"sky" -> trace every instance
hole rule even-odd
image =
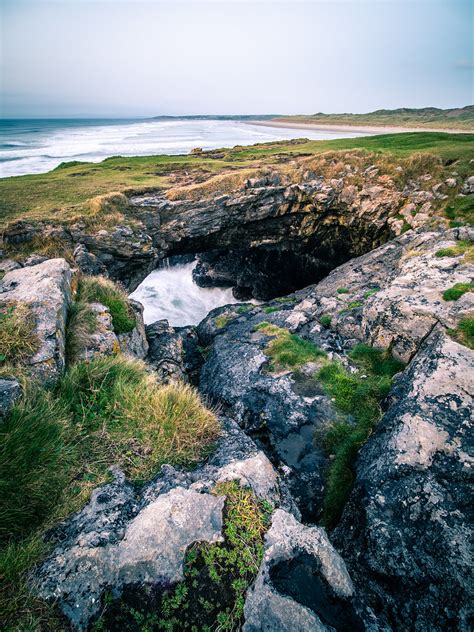
[[[168,114],[307,114],[319,112],[366,112],[381,108],[436,106],[445,108],[473,104],[474,3],[470,0],[393,0],[261,1],[137,0],[0,0],[0,116],[4,118],[53,117],[129,117]]]

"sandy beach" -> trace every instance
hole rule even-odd
[[[449,129],[445,128],[409,127],[383,126],[355,125],[346,125],[311,123],[290,122],[273,120],[267,120],[265,121],[248,121],[245,123],[259,126],[270,127],[292,128],[296,129],[318,131],[351,132],[356,132],[373,134],[413,132],[437,132],[454,133],[474,133],[474,130]]]

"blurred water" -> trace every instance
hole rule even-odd
[[[230,288],[201,288],[192,281],[192,271],[197,262],[191,262],[157,269],[150,274],[146,278],[130,296],[144,305],[144,319],[146,324],[162,319],[167,319],[171,326],[197,325],[213,308],[238,302],[233,296]]]

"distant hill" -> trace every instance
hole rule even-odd
[[[362,114],[343,113],[337,114],[328,114],[320,112],[313,115],[303,115],[275,117],[274,121],[299,123],[335,125],[364,125],[431,128],[436,129],[447,129],[474,130],[474,105],[469,105],[461,108],[443,109],[432,107],[418,108],[400,108],[392,110],[382,109],[373,112]]]
[[[271,120],[281,115],[275,114],[268,114],[264,115],[186,115],[182,116],[162,115],[153,117],[153,120],[250,120]]]

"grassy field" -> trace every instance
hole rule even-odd
[[[371,113],[359,114],[342,113],[338,114],[322,114],[280,117],[273,120],[284,122],[332,125],[359,125],[405,127],[410,128],[415,127],[437,129],[474,130],[474,106],[468,106],[461,108],[444,110],[437,108],[426,108],[416,109],[402,108],[394,110],[379,110]]]
[[[110,192],[128,193],[172,186],[177,177],[198,178],[230,170],[256,168],[274,163],[278,164],[282,156],[301,156],[316,155],[330,151],[361,149],[396,158],[406,157],[415,152],[431,153],[440,157],[444,164],[455,165],[458,173],[466,172],[469,159],[474,158],[474,135],[420,132],[416,133],[388,134],[376,136],[326,141],[277,142],[201,153],[197,155],[129,157],[111,157],[99,163],[66,163],[46,174],[27,175],[0,179],[0,231],[11,221],[45,219],[55,222],[66,222],[78,219],[93,218],[107,203]],[[110,204],[112,222],[118,204]]]

